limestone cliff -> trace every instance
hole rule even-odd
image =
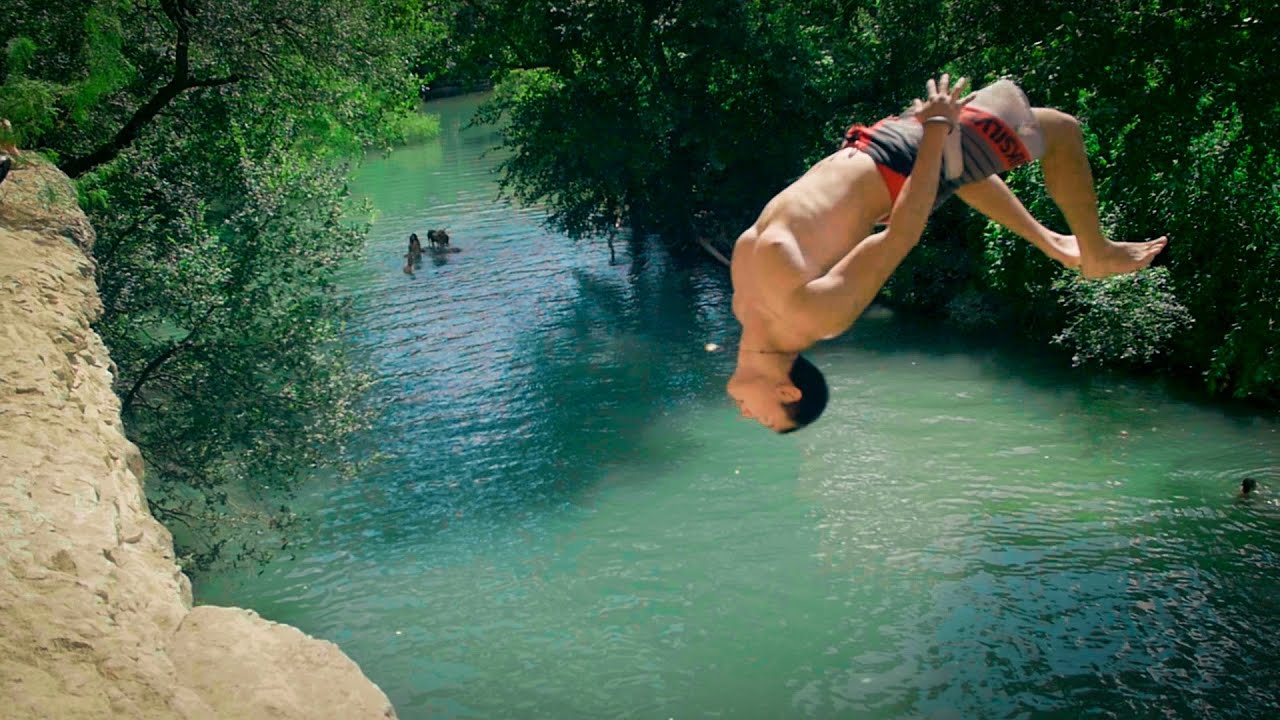
[[[90,324],[101,310],[89,256],[94,233],[78,206],[69,180],[48,164],[33,159],[0,183],[0,549],[0,718],[395,718],[385,695],[336,646],[238,608],[193,607],[189,582],[175,564],[171,536],[149,513],[142,492],[142,458],[123,433],[108,352]]]

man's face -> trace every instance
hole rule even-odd
[[[801,393],[786,377],[772,378],[759,375],[746,376],[740,373],[732,377],[727,386],[728,393],[733,398],[743,417],[753,419],[775,432],[781,432],[793,428],[795,424],[787,414],[783,405],[799,400]]]

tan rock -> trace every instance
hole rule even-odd
[[[95,234],[76,204],[74,186],[55,168],[28,155],[25,164],[0,184],[0,549],[0,716],[18,718],[300,718],[395,718],[386,696],[336,646],[237,608],[191,607],[190,583],[174,562],[171,534],[148,513],[141,486],[142,456],[123,435],[107,350],[90,325],[101,311],[88,255]]]
[[[390,705],[376,686],[345,681],[361,671],[335,644],[315,640],[290,626],[267,622],[250,610],[202,606],[188,613],[173,640],[172,654],[180,675],[189,679],[188,685],[220,717],[298,718],[334,718],[368,717],[368,708],[383,706],[381,718],[396,717]]]

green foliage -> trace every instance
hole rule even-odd
[[[436,138],[440,133],[440,119],[438,115],[433,115],[416,111],[407,111],[388,117],[388,123],[390,127],[387,134],[387,140],[396,145],[403,145],[419,143]]]
[[[70,109],[73,121],[83,123],[87,121],[89,111],[105,97],[123,88],[134,77],[134,69],[124,54],[122,48],[124,32],[119,17],[105,7],[93,6],[85,17],[85,43],[84,56],[87,67],[87,77],[76,86]]]
[[[922,242],[892,277],[892,282],[886,286],[883,295],[885,300],[895,305],[908,306],[929,311],[936,311],[949,305],[950,301],[962,287],[969,271],[968,262],[963,249],[955,247],[953,243],[943,242]]]
[[[522,201],[545,203],[555,225],[576,237],[609,231],[621,219],[642,230],[656,231],[677,245],[699,234],[712,235],[742,220],[803,169],[803,157],[818,142],[835,134],[826,126],[830,113],[815,83],[828,83],[841,71],[818,45],[826,20],[779,7],[716,0],[668,7],[648,3],[608,2],[556,7],[545,30],[556,39],[527,40],[514,53],[536,56],[538,69],[505,77],[486,118],[501,119],[507,142],[516,152],[505,164],[506,189]]]
[[[1062,293],[1059,300],[1066,310],[1067,324],[1053,341],[1070,349],[1075,364],[1124,364],[1139,365],[1151,363],[1169,347],[1173,339],[1192,325],[1192,316],[1178,300],[1172,288],[1171,274],[1164,268],[1155,268],[1132,274],[1093,281],[1081,281],[1074,278],[1061,279],[1053,286]]]
[[[275,109],[291,117],[290,137],[335,156],[385,140],[386,118],[412,108],[418,85],[408,66],[425,29],[420,10],[411,3],[324,3],[311,0],[195,0],[179,3],[163,0],[78,2],[71,0],[14,0],[13,24],[0,24],[0,42],[25,37],[23,59],[5,60],[6,86],[17,78],[42,81],[58,89],[48,100],[55,123],[26,130],[30,142],[57,148],[65,171],[76,176],[128,149],[162,113],[177,113],[186,97],[220,92],[271,97]]]
[[[971,287],[965,287],[948,300],[946,306],[947,318],[958,327],[968,330],[992,330],[998,328],[1003,321],[1007,320],[1000,306],[994,303],[991,297],[983,294]]]
[[[1273,3],[1196,3],[1165,0],[1127,0],[1120,2],[1056,2],[1012,25],[996,19],[1016,7],[973,1],[953,4],[972,25],[979,41],[971,53],[978,66],[1018,76],[1035,103],[1059,107],[1083,119],[1107,231],[1116,239],[1129,240],[1167,234],[1172,242],[1158,262],[1166,267],[1179,300],[1196,322],[1164,343],[1162,364],[1200,370],[1213,391],[1275,403],[1280,394],[1274,350],[1280,343],[1274,290],[1280,261],[1270,239],[1280,209],[1275,189],[1280,177],[1274,143],[1280,123],[1280,101],[1264,89],[1280,70],[1269,40],[1280,19],[1280,8]],[[1048,276],[1031,268],[1007,268],[984,272],[983,282],[1005,294],[1007,301],[1029,310]],[[1057,219],[1034,184],[1014,188],[1037,217]],[[1069,315],[1058,317],[1053,335],[1072,335]],[[1029,282],[1033,292],[1017,296],[1017,288]],[[1123,336],[1110,345],[1122,347]],[[990,282],[998,274],[1006,282]]]
[[[1195,247],[1188,273],[1195,289],[1193,300],[1205,316],[1217,318],[1219,323],[1212,332],[1199,334],[1197,342],[1208,342],[1212,352],[1207,378],[1212,388],[1241,397],[1280,402],[1280,281],[1280,248],[1272,238],[1280,220],[1280,152],[1273,147],[1259,148],[1238,140],[1221,137],[1222,144],[1213,149],[1204,148],[1194,171],[1202,176],[1201,198],[1178,198],[1177,204],[1202,203],[1214,226]],[[1230,134],[1232,124],[1224,123],[1201,138],[1201,144],[1216,134]]]
[[[6,62],[9,73],[18,74],[24,74],[36,55],[36,45],[29,37],[12,37],[6,45]]]
[[[54,84],[20,78],[16,78],[0,87],[0,117],[11,120],[12,130],[5,139],[19,146],[30,146],[32,137],[37,137],[52,126],[55,118],[54,111],[59,88]]]
[[[181,524],[180,551],[195,570],[220,560],[266,557],[268,546],[244,543],[244,527],[282,531],[293,515],[278,502],[315,468],[350,468],[345,439],[365,423],[367,413],[359,401],[369,381],[340,343],[346,304],[335,292],[334,272],[363,245],[364,230],[344,220],[351,210],[342,199],[345,167],[323,167],[253,134],[253,126],[218,135],[233,109],[214,99],[181,134],[161,132],[84,184],[89,194],[105,193],[109,199],[91,213],[100,238],[95,249],[105,313],[98,326],[117,362],[126,426],[161,481],[147,484],[153,511],[170,525]]]

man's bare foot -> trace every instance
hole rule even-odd
[[[1077,239],[1072,235],[1063,235],[1052,233],[1044,238],[1045,243],[1041,248],[1046,255],[1068,268],[1079,268],[1081,264],[1081,256]]]
[[[1167,244],[1167,236],[1162,236],[1154,240],[1138,243],[1118,243],[1105,240],[1101,256],[1082,258],[1081,267],[1084,278],[1099,278],[1132,272],[1147,267],[1157,254],[1161,252]]]

